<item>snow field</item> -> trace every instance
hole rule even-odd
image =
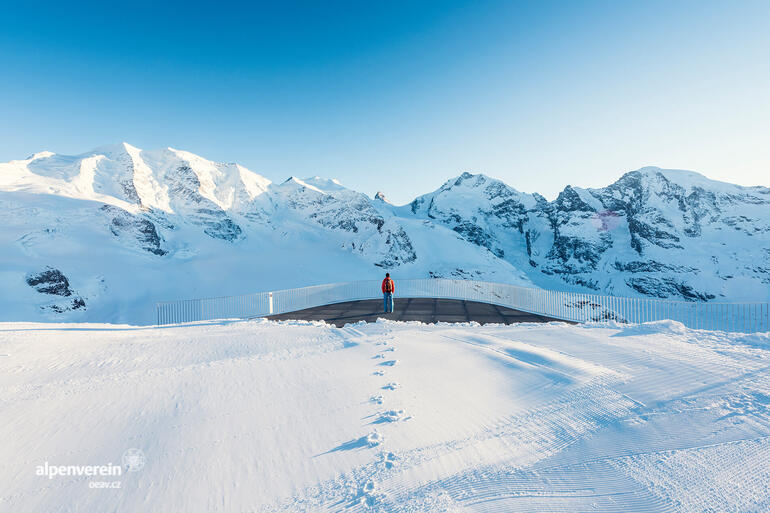
[[[256,321],[217,322],[162,328],[141,328],[113,325],[0,323],[0,437],[9,442],[0,466],[0,510],[17,511],[673,511],[767,511],[770,504],[770,334],[743,335],[692,331],[670,322],[628,327],[573,326],[564,324],[462,325],[382,322],[336,328],[320,323]],[[140,449],[147,459],[141,470],[120,475],[120,489],[90,489],[88,476],[36,476],[37,465],[118,465],[127,449]]]

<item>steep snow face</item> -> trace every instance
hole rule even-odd
[[[132,204],[136,204],[133,186],[130,191],[126,191],[123,182],[127,180],[125,166],[100,154],[86,154],[78,156],[62,156],[47,152],[40,152],[24,160],[18,160],[0,164],[0,190],[12,192],[24,192],[38,194],[49,194],[72,198],[85,199],[118,205],[127,208],[132,208]]]
[[[770,299],[770,189],[762,187],[744,187],[709,180],[694,172],[649,167],[628,173],[608,187],[588,190],[567,186],[552,203],[537,195],[525,195],[485,176],[465,174],[448,182],[435,192],[416,199],[409,208],[413,215],[431,219],[455,230],[467,240],[522,268],[529,265],[532,280],[545,287],[561,287],[565,284],[608,294],[703,300]]]
[[[42,151],[25,160],[1,164],[3,173],[0,184],[4,190],[24,190],[28,192],[64,195],[80,199],[103,201],[105,196],[148,209],[154,209],[173,214],[177,209],[185,210],[203,203],[221,210],[242,208],[267,190],[270,181],[236,164],[215,163],[188,152],[169,148],[152,151],[143,151],[126,143],[105,146],[84,154],[75,156],[64,156]]]

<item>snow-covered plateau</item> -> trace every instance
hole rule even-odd
[[[0,473],[0,510],[17,512],[103,512],[432,511],[618,511],[730,511],[770,511],[770,336],[691,331],[673,321],[631,326],[577,326],[564,324],[462,325],[381,322],[336,328],[323,323],[254,321],[215,322],[158,328],[95,324],[0,323],[0,438],[4,441]],[[77,475],[85,468],[122,469],[109,475]]]
[[[239,165],[209,161],[190,152],[169,148],[145,151],[124,143],[73,156],[42,152],[0,166],[0,320],[152,324],[155,301],[241,294],[326,283],[377,278],[387,269],[400,279],[435,277],[474,279],[577,292],[699,301],[766,301],[770,299],[770,189],[715,182],[693,172],[647,168],[629,172],[611,185],[598,189],[565,188],[553,202],[537,194],[523,193],[485,175],[464,173],[407,205],[393,206],[381,192],[372,197],[343,187],[339,182],[316,177],[275,183]]]

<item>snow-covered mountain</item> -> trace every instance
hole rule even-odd
[[[770,189],[742,187],[711,181],[696,173],[647,168],[629,173],[607,188],[590,190],[567,187],[555,201],[517,191],[496,179],[466,173],[406,206],[394,206],[379,192],[374,199],[321,177],[273,182],[237,164],[215,163],[185,151],[168,148],[146,152],[123,142],[72,157],[45,152],[0,165],[0,288],[0,320],[36,320],[57,319],[152,323],[154,300],[237,294],[329,282],[376,278],[388,269],[398,278],[454,277],[606,293],[699,300],[768,299],[770,285]]]
[[[482,175],[463,174],[430,194],[417,198],[407,208],[414,215],[451,228],[470,242],[486,249],[520,269],[529,268],[528,275],[536,285],[551,288],[576,287],[610,295],[643,296],[692,300],[770,300],[770,189],[763,187],[744,187],[710,180],[694,172],[647,167],[624,174],[617,182],[600,189],[583,189],[567,186],[552,203],[539,195],[520,193],[501,182]]]
[[[238,294],[339,281],[377,278],[385,270],[397,270],[401,277],[461,276],[532,285],[524,273],[473,245],[447,227],[414,218],[398,218],[389,204],[345,188],[334,180],[292,178],[277,184],[236,164],[214,163],[188,152],[172,149],[144,151],[124,143],[75,156],[65,156],[44,152],[0,165],[0,262],[0,320],[60,319],[144,323],[154,322],[154,301],[178,298]]]

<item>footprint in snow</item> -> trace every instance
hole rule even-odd
[[[399,410],[389,410],[381,413],[377,422],[382,423],[399,422],[397,421],[407,420],[412,417],[407,417],[405,410],[401,409]]]
[[[384,358],[386,357],[382,354],[377,354],[373,356],[372,359],[379,359]]]
[[[393,366],[397,365],[399,361],[397,360],[390,360],[381,363],[378,365],[385,366]]]
[[[382,370],[377,370],[372,374],[375,376],[384,376],[385,372]]]
[[[396,350],[395,349],[394,347],[389,347],[387,348],[382,350],[382,353],[388,352],[392,352]]]
[[[382,387],[383,390],[395,390],[400,387],[400,384],[396,382],[391,382]]]
[[[392,451],[387,453],[381,453],[380,457],[382,462],[387,469],[393,468],[396,464],[396,456]]]
[[[382,434],[375,430],[366,437],[367,444],[371,447],[379,446],[384,440],[384,436]]]
[[[359,504],[365,506],[374,506],[386,496],[382,493],[377,491],[375,483],[371,480],[369,480],[361,487],[353,501],[354,504]]]
[[[370,402],[372,402],[380,405],[383,404],[384,400],[383,396],[381,395],[376,395],[371,397],[370,398]]]

